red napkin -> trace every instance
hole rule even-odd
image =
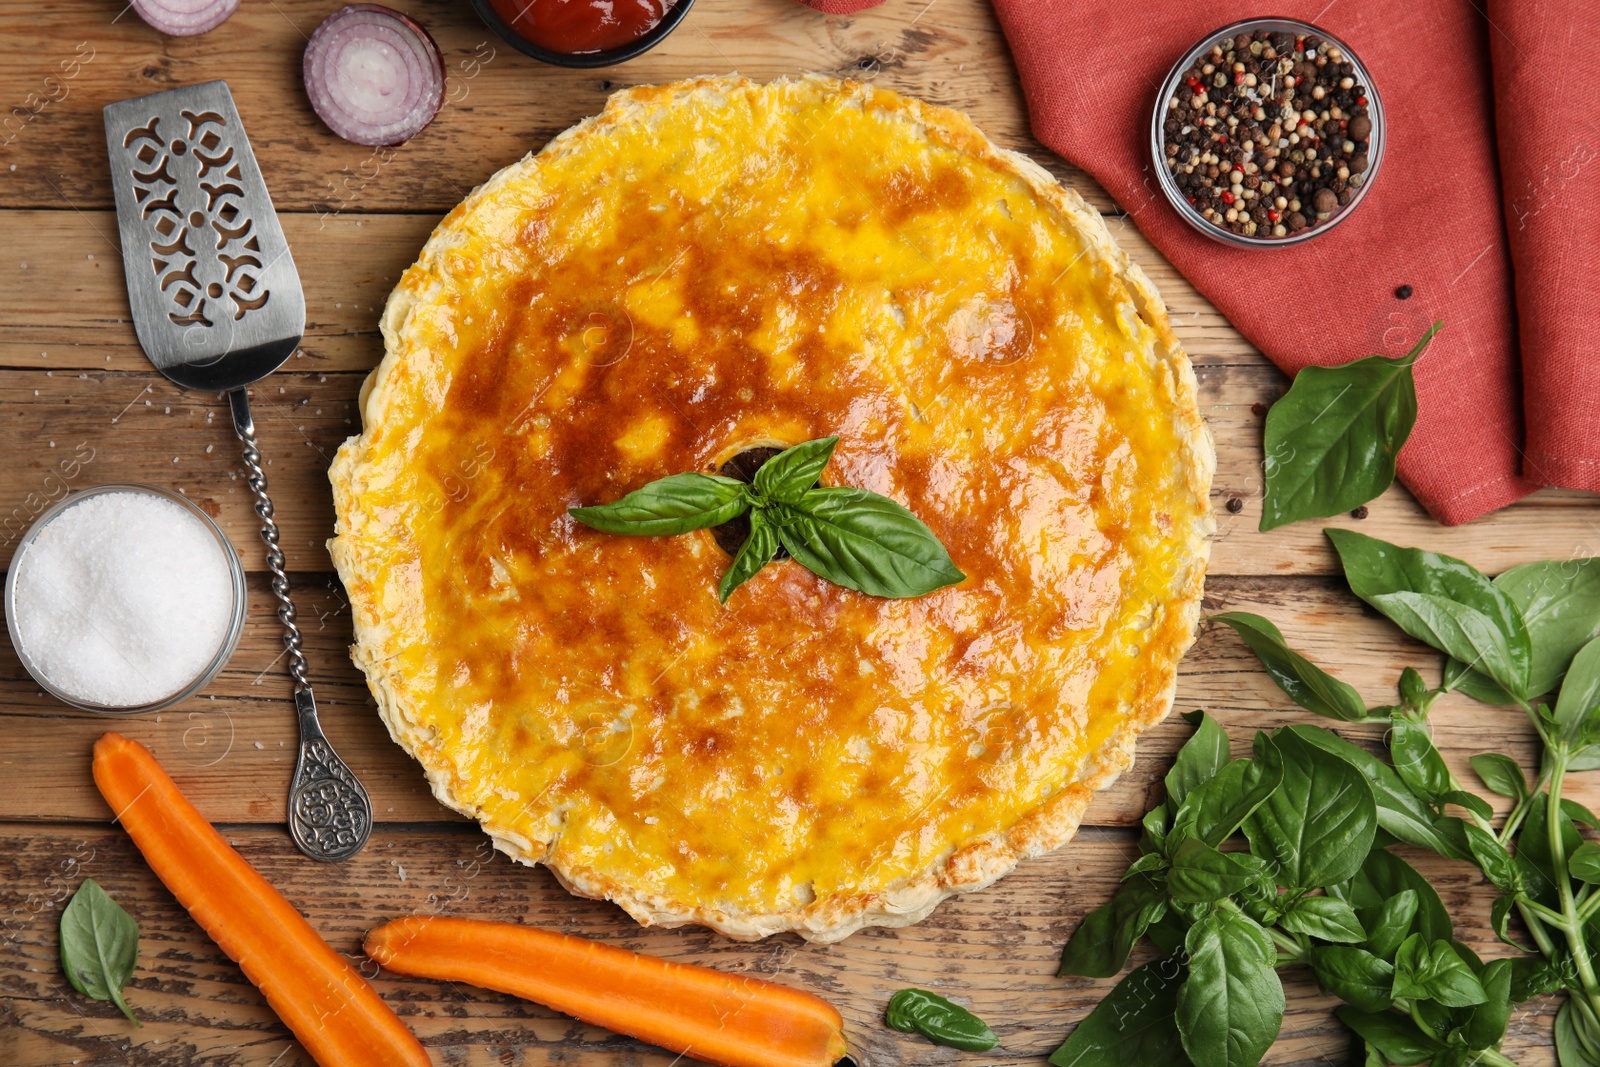
[[[1488,7],[1506,227],[1514,270],[1527,424],[1524,475],[1540,483],[1600,491],[1600,362],[1594,351],[1600,340],[1600,116],[1600,91],[1592,74],[1577,81],[1560,107],[1550,107],[1549,72],[1592,50],[1600,32],[1600,5],[1591,0],[1490,0]]]
[[[1497,168],[1488,22],[1456,0],[1421,0],[1408,4],[1284,4],[1267,11],[1224,2],[1150,0],[1130,19],[1126,0],[992,0],[1018,66],[1036,137],[1099,180],[1158,249],[1261,351],[1290,373],[1308,364],[1332,365],[1373,353],[1403,355],[1436,318],[1446,324],[1417,368],[1420,420],[1399,462],[1401,478],[1430,512],[1444,524],[1463,523],[1511,502],[1544,483],[1600,489],[1600,361],[1585,358],[1580,331],[1600,324],[1600,139],[1594,134],[1600,89],[1591,78],[1550,78],[1589,51],[1596,34],[1567,26],[1600,21],[1600,6],[1589,0],[1499,0],[1493,72],[1499,76],[1507,209],[1521,222],[1508,242]],[[1334,231],[1298,246],[1269,250],[1234,250],[1195,233],[1177,216],[1154,183],[1148,147],[1150,115],[1162,79],[1184,50],[1224,24],[1265,13],[1305,19],[1348,43],[1371,72],[1385,105],[1389,141],[1373,187],[1357,211]],[[1523,459],[1522,375],[1525,366],[1535,427],[1526,466]],[[1519,264],[1524,358],[1519,366],[1511,263]],[[862,0],[801,0],[820,10],[857,10]],[[1401,285],[1412,287],[1410,300],[1394,295]]]

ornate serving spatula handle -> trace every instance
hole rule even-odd
[[[277,600],[298,718],[300,743],[288,801],[288,825],[294,841],[305,855],[323,861],[339,861],[359,853],[369,838],[372,826],[371,801],[363,786],[326,739],[319,722],[283,553],[246,391],[243,387],[228,392],[236,432],[242,443],[247,482],[253,494],[274,595]]]

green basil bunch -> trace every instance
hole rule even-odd
[[[1226,732],[1201,711],[1185,716],[1198,727],[1166,777],[1167,800],[1145,816],[1138,857],[1112,901],[1086,916],[1064,950],[1060,974],[1107,978],[1122,971],[1136,943],[1147,937],[1165,956],[1130,972],[1050,1059],[1060,1067],[1144,1063],[1240,1067],[1255,1065],[1277,1037],[1285,1004],[1277,969],[1305,965],[1323,989],[1345,1001],[1335,1012],[1358,1035],[1366,1067],[1431,1063],[1435,1067],[1511,1063],[1498,1051],[1514,1004],[1545,993],[1568,993],[1555,1022],[1555,1042],[1562,1067],[1600,1067],[1600,985],[1593,960],[1600,951],[1600,845],[1583,841],[1577,825],[1600,829],[1600,819],[1561,794],[1566,773],[1600,765],[1600,559],[1530,564],[1492,580],[1460,559],[1329,529],[1351,590],[1410,634],[1446,654],[1441,684],[1430,689],[1415,668],[1401,672],[1396,703],[1369,708],[1356,690],[1292,649],[1271,621],[1242,611],[1213,616],[1245,640],[1277,685],[1299,706],[1336,721],[1387,723],[1388,761],[1318,726],[1295,725],[1256,734],[1250,758],[1232,759]],[[1533,783],[1510,755],[1481,753],[1470,764],[1487,789],[1513,800],[1511,813],[1496,827],[1491,805],[1457,781],[1431,740],[1427,715],[1440,695],[1453,689],[1519,707],[1531,718],[1545,749]],[[1490,912],[1494,930],[1519,955],[1485,962],[1454,938],[1451,917],[1429,882],[1387,846],[1402,842],[1476,865],[1498,892]],[[1558,689],[1554,707],[1530,701]],[[1245,848],[1222,848],[1238,832]]]
[[[1264,431],[1265,491],[1259,530],[1266,531],[1301,519],[1327,517],[1361,506],[1382,494],[1395,479],[1397,456],[1416,423],[1418,409],[1413,367],[1442,324],[1436,322],[1407,355],[1395,359],[1376,355],[1334,367],[1307,366],[1297,373],[1289,391],[1269,409]]]
[[[661,537],[716,526],[749,512],[751,531],[719,585],[719,597],[722,602],[776,556],[780,547],[805,567],[833,583],[871,595],[898,598],[914,597],[965,580],[933,533],[906,508],[884,496],[855,488],[816,485],[839,439],[835,436],[806,442],[783,451],[760,466],[750,483],[715,474],[687,473],[660,478],[608,505],[569,509],[574,519],[601,532]]]

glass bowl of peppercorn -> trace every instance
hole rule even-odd
[[[1163,191],[1183,219],[1204,235],[1234,246],[1269,247],[1300,243],[1331,229],[1354,211],[1377,176],[1386,139],[1382,103],[1365,67],[1343,42],[1310,24],[1291,19],[1263,18],[1237,22],[1209,34],[1174,65],[1158,95],[1150,129],[1154,165]]]

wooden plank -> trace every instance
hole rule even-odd
[[[163,38],[128,13],[108,23],[106,10],[92,5],[0,6],[0,38],[9,42],[5,104],[22,110],[0,133],[0,207],[103,208],[111,203],[100,108],[112,101],[215,78],[227,79],[279,211],[446,211],[497,168],[540,146],[563,129],[601,109],[608,94],[625,86],[736,71],[759,81],[811,71],[865,79],[968,112],[998,143],[1034,150],[1014,69],[988,4],[948,0],[917,16],[897,5],[847,18],[827,18],[785,0],[698,5],[675,34],[647,55],[615,69],[580,71],[549,67],[516,53],[486,30],[466,5],[439,0],[413,0],[396,5],[425,24],[441,48],[449,78],[445,106],[430,127],[397,151],[376,150],[341,142],[316,119],[302,87],[300,59],[306,37],[331,9],[312,0],[247,5],[217,30],[196,38]],[[1109,211],[1111,200],[1069,166],[1052,156],[1049,164]]]
[[[106,729],[116,729],[149,744],[209,818],[228,823],[281,821],[296,741],[278,635],[263,580],[252,591],[252,625],[230,667],[206,695],[158,715],[112,718],[65,708],[32,687],[8,646],[0,660],[0,706],[8,709],[9,738],[0,754],[0,820],[103,820],[109,815],[88,776],[92,740]],[[1295,647],[1355,685],[1371,705],[1392,703],[1400,669],[1413,664],[1433,678],[1439,658],[1369,611],[1331,580],[1311,579],[1213,578],[1207,596],[1207,611],[1252,610],[1275,620]],[[307,646],[327,734],[370,788],[379,822],[405,822],[453,818],[431,798],[420,770],[389,738],[344,651],[350,641],[348,615],[329,577],[319,584],[309,578],[301,583],[307,626]],[[1230,728],[1239,752],[1247,750],[1252,730],[1317,719],[1292,705],[1264,674],[1253,656],[1227,628],[1207,626],[1181,667],[1177,708],[1206,707]],[[1488,748],[1504,749],[1531,767],[1535,753],[1533,733],[1520,714],[1453,695],[1438,704],[1432,716],[1436,741],[1460,780],[1478,787],[1466,759]],[[1090,825],[1132,826],[1154,802],[1159,781],[1191,729],[1175,715],[1140,741],[1138,762],[1088,812]],[[1571,796],[1600,809],[1600,775],[1578,774],[1568,783]],[[1376,746],[1383,740],[1380,726],[1337,726],[1342,734]]]
[[[816,992],[841,1009],[852,1045],[877,1067],[917,1064],[1005,1065],[1038,1061],[1114,983],[1053,977],[1060,947],[1085,913],[1108,898],[1134,849],[1130,832],[1096,832],[1094,842],[1024,865],[995,888],[948,902],[925,922],[902,930],[871,930],[829,947],[807,945],[791,935],[743,945],[699,929],[641,929],[611,905],[569,897],[545,871],[522,868],[489,851],[476,834],[441,828],[384,827],[362,855],[336,867],[305,860],[279,833],[230,827],[225,834],[338,949],[358,959],[360,938],[373,924],[416,912],[538,924],[675,959],[760,976]],[[0,1056],[15,1067],[62,1063],[285,1066],[310,1062],[253,988],[158,884],[126,837],[115,828],[53,827],[0,830],[0,901],[7,951],[0,955]],[[375,987],[417,1033],[437,1062],[462,1065],[629,1064],[669,1067],[674,1057],[500,994],[376,973]],[[140,961],[125,996],[146,1025],[136,1030],[110,1006],[73,994],[60,975],[56,931],[60,908],[84,876],[96,878],[141,923]],[[886,1029],[879,1019],[888,996],[908,984],[939,990],[968,1004],[992,1025],[1003,1043],[990,1053],[956,1053]],[[1264,1062],[1279,1067],[1344,1063],[1349,1040],[1304,974],[1287,970],[1290,1008],[1282,1037]],[[1458,936],[1488,958],[1506,954],[1487,926],[1493,891],[1470,867],[1408,852],[1456,917]],[[1519,1008],[1506,1042],[1505,1053],[1526,1067],[1549,1064],[1550,1001]]]

